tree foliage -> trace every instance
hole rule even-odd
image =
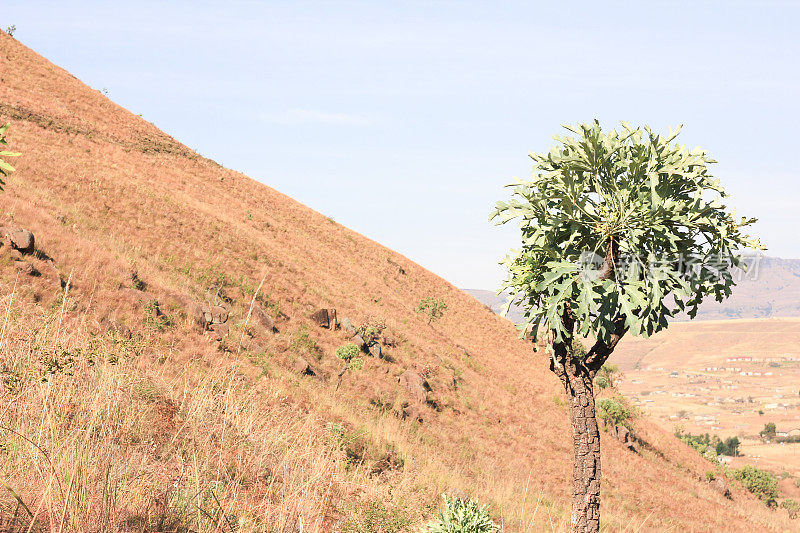
[[[767,440],[771,440],[775,438],[777,434],[776,428],[776,424],[774,422],[766,423],[763,430],[758,433],[763,439]]]
[[[443,300],[432,297],[424,297],[418,304],[416,311],[418,313],[424,313],[428,318],[429,325],[433,321],[437,320],[442,317],[447,308],[447,304]]]
[[[517,219],[522,233],[522,247],[504,260],[509,273],[503,287],[524,309],[525,324],[519,326],[537,331],[542,324],[560,341],[567,332],[562,318],[568,309],[581,336],[593,335],[606,344],[621,327],[645,338],[667,326],[667,318],[684,309],[693,318],[700,303],[709,295],[720,301],[730,294],[734,282],[730,266],[745,267],[742,252],[747,248],[761,249],[760,242],[741,231],[756,219],[738,217],[723,202],[727,195],[708,168],[715,161],[702,149],[689,150],[674,142],[681,128],[662,137],[648,127],[634,128],[623,122],[621,131],[604,132],[598,122],[564,127],[576,136],[554,137],[558,144],[545,154],[529,154],[535,163],[531,179],[516,179],[511,200],[498,203],[490,218],[501,224]]]
[[[0,192],[4,191],[5,182],[3,178],[8,177],[11,173],[15,171],[14,167],[12,166],[3,159],[6,157],[15,157],[21,155],[20,153],[3,150],[2,147],[9,145],[5,137],[6,133],[11,124],[7,123],[0,127]]]
[[[732,471],[734,478],[740,481],[743,487],[755,495],[765,503],[769,507],[775,506],[779,495],[777,478],[768,472],[759,469],[751,465],[747,465],[740,469]]]

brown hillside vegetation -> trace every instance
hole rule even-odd
[[[513,326],[467,295],[404,257],[340,225],[264,185],[203,158],[0,31],[0,123],[10,121],[9,145],[22,154],[0,200],[0,226],[29,228],[36,236],[36,254],[21,256],[6,243],[0,250],[0,351],[3,388],[0,409],[0,498],[5,530],[111,531],[410,531],[430,518],[445,491],[458,489],[491,506],[493,515],[506,531],[562,531],[569,522],[572,448],[563,394],[543,359],[517,338]],[[786,531],[792,525],[738,488],[728,501],[701,480],[709,464],[670,435],[641,420],[636,429],[648,444],[638,456],[607,436],[603,442],[603,526],[606,531]],[[320,308],[333,308],[356,325],[385,321],[384,359],[363,355],[364,368],[346,371],[337,387],[342,362],[334,354],[350,335],[318,326],[308,318]],[[194,321],[192,302],[221,303],[230,312],[225,331],[205,332]],[[433,323],[414,311],[421,298],[443,298],[449,309]],[[427,379],[431,392],[403,386],[398,378],[408,370]],[[314,377],[294,370],[300,356],[317,371]]]

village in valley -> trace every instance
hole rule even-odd
[[[685,434],[718,436],[721,440],[735,436],[739,440],[738,456],[720,456],[718,461],[739,467],[747,463],[767,469],[784,478],[800,476],[800,353],[797,349],[800,332],[800,320],[791,318],[673,323],[669,336],[659,334],[649,339],[637,339],[621,349],[616,361],[622,373],[615,384],[639,408],[665,429]]]

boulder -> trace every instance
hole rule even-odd
[[[31,276],[35,276],[39,275],[39,273],[32,264],[25,261],[15,261],[14,265],[22,274]]]
[[[328,309],[320,309],[311,315],[311,320],[320,327],[326,328],[330,328],[330,322],[328,313]]]
[[[28,230],[17,228],[19,229],[12,229],[7,231],[7,235],[9,239],[11,246],[22,253],[25,254],[33,253],[35,249],[35,239],[33,234]]]
[[[208,329],[211,323],[211,316],[210,309],[200,303],[192,302],[188,307],[188,313],[194,324],[204,330]]]
[[[606,427],[610,435],[619,441],[631,451],[635,453],[639,453],[636,436],[626,427],[622,425],[606,424]]]
[[[328,309],[329,327],[331,329],[336,329],[339,325],[336,309]]]
[[[351,335],[355,335],[357,331],[355,327],[352,323],[349,318],[345,317],[341,320],[341,326],[347,333]]]
[[[420,403],[425,403],[427,400],[428,392],[430,392],[431,388],[427,381],[418,373],[409,369],[404,372],[398,379],[399,384],[406,389],[414,400]]]
[[[318,374],[313,367],[308,363],[308,361],[301,357],[298,357],[294,362],[292,367],[294,371],[302,375],[315,376]]]
[[[368,351],[370,355],[374,357],[381,358],[382,354],[381,344],[377,343],[373,343],[373,344],[369,346]]]
[[[724,497],[728,499],[732,499],[731,491],[727,483],[722,477],[717,477],[710,481],[711,488],[717,492]]]
[[[254,305],[252,312],[252,316],[255,320],[258,323],[268,331],[270,332],[274,332],[275,328],[273,319],[264,309],[257,305]]]
[[[216,305],[210,308],[211,320],[212,324],[223,324],[227,322],[229,313],[227,309],[222,306]]]
[[[335,309],[320,309],[311,315],[311,319],[320,327],[331,329],[336,329],[338,323],[336,311]]]

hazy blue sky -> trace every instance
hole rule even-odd
[[[0,0],[0,26],[17,25],[16,38],[121,104],[207,156],[263,182],[405,255],[464,288],[496,288],[503,274],[496,263],[515,242],[515,231],[491,226],[486,217],[512,177],[529,173],[528,150],[545,151],[562,123],[598,119],[610,127],[622,119],[666,130],[668,125],[685,124],[682,142],[707,148],[720,162],[716,169],[741,214],[760,217],[757,229],[773,255],[800,258],[800,187],[798,183],[798,120],[800,116],[800,2],[480,2],[265,2],[117,2]]]

